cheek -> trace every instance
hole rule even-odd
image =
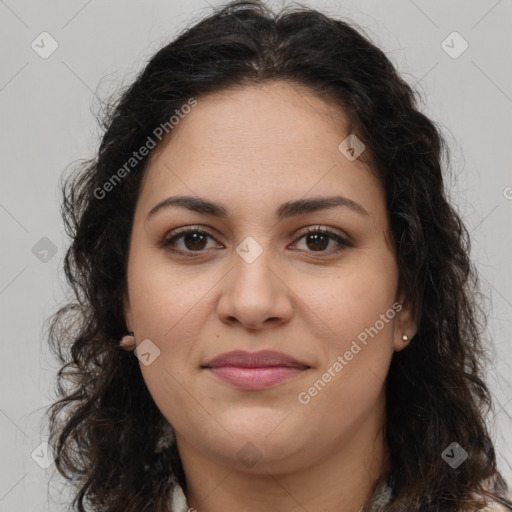
[[[363,415],[365,410],[371,409],[381,392],[393,353],[393,339],[395,319],[398,307],[395,302],[397,278],[397,269],[392,259],[386,262],[384,258],[373,264],[360,258],[360,266],[353,265],[338,269],[338,273],[330,280],[328,286],[316,291],[309,296],[309,305],[322,316],[323,323],[329,327],[328,336],[323,345],[322,363],[317,375],[307,384],[314,387],[311,391],[319,395],[311,400],[316,402],[315,406],[329,408],[333,400],[341,406],[330,413],[337,417],[336,423],[345,421],[344,416],[347,410],[359,411]]]
[[[336,274],[328,279],[322,281],[321,286],[313,279],[308,281],[308,289],[304,292],[307,299],[307,305],[321,317],[324,322],[330,329],[331,333],[345,341],[356,337],[360,333],[374,325],[387,312],[394,318],[395,314],[393,309],[389,312],[395,302],[397,281],[397,269],[392,261],[372,264],[361,258],[359,263],[338,268]],[[378,329],[389,333],[392,322],[387,322],[383,327],[379,321]]]
[[[301,404],[298,410],[303,410],[306,422],[313,416],[321,419],[323,431],[326,437],[335,437],[358,426],[366,415],[376,413],[382,397],[384,384],[393,352],[393,336],[396,313],[394,272],[392,266],[387,278],[379,268],[364,267],[359,272],[353,268],[345,273],[340,272],[332,279],[327,292],[311,295],[309,305],[321,314],[323,323],[329,326],[328,337],[323,339],[322,363],[301,390]]]
[[[138,262],[134,262],[133,271],[129,276],[132,309],[137,327],[144,337],[153,338],[166,345],[179,334],[180,338],[184,340],[189,338],[183,334],[191,334],[201,326],[190,320],[202,312],[208,300],[208,290],[212,289],[216,281],[210,273],[202,271],[200,279],[191,269],[182,269],[157,262],[145,263],[143,257]],[[145,261],[150,262],[147,257]]]
[[[212,307],[208,302],[208,292],[214,283],[206,274],[200,279],[185,275],[167,266],[146,264],[141,272],[133,274],[133,278],[130,282],[130,290],[132,294],[132,307],[137,329],[142,340],[148,338],[158,347],[159,355],[149,366],[140,362],[141,373],[154,402],[167,419],[173,424],[180,421],[174,415],[176,411],[192,410],[195,405],[189,394],[191,390],[190,382],[195,376],[195,366],[199,367],[200,362],[196,342],[200,337],[208,309]]]

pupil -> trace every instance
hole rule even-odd
[[[204,235],[197,233],[191,233],[193,234],[189,234],[185,235],[185,243],[188,249],[200,249],[203,247],[194,247],[190,247],[189,241],[191,241],[192,246],[194,246],[194,244],[198,244],[201,245],[201,241],[204,242]]]
[[[316,249],[325,249],[325,247],[329,244],[327,243],[326,245],[327,237],[323,234],[312,234],[307,237],[309,238],[307,239],[315,241],[312,243],[318,243],[319,236],[320,238],[324,238],[323,239],[324,244],[320,243],[321,247],[316,247]]]

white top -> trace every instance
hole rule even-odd
[[[181,486],[176,482],[174,482],[171,497],[171,508],[172,512],[200,512],[188,506],[185,495]],[[391,488],[386,484],[385,484],[374,499],[373,504],[376,511],[380,510],[380,507],[386,504],[389,500],[391,496]],[[361,508],[359,512],[361,512],[363,508]]]
[[[177,482],[173,486],[171,493],[171,508],[172,512],[188,512],[192,512],[189,507],[186,501],[186,498],[183,491],[181,486]]]
[[[172,512],[200,512],[188,506],[185,495],[181,486],[176,481],[173,485],[171,497],[171,508]],[[372,510],[379,511],[381,507],[389,501],[391,497],[391,488],[385,483],[382,488],[376,496],[373,502],[373,506]],[[509,510],[496,503],[492,503],[480,512],[506,512]],[[358,511],[361,512],[362,508]]]

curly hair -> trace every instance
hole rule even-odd
[[[486,320],[477,272],[470,260],[470,236],[455,208],[449,203],[443,175],[443,157],[449,152],[439,127],[416,107],[419,94],[401,78],[387,56],[353,23],[336,19],[304,6],[289,7],[276,14],[258,1],[232,1],[184,30],[153,56],[131,84],[119,90],[98,118],[104,133],[96,156],[80,162],[78,171],[63,180],[61,212],[71,243],[62,262],[74,297],[49,318],[48,343],[59,364],[56,401],[49,407],[50,445],[54,448],[56,469],[76,487],[72,507],[77,510],[140,512],[168,510],[171,481],[187,485],[175,443],[161,447],[167,421],[156,406],[144,382],[137,359],[119,348],[119,340],[126,332],[122,301],[127,291],[127,263],[132,222],[140,185],[152,150],[120,178],[104,200],[104,186],[138,148],[190,98],[199,98],[206,94],[275,80],[305,86],[348,116],[350,130],[367,146],[364,155],[384,190],[399,272],[399,286],[412,308],[419,329],[408,349],[394,353],[386,382],[385,440],[390,451],[390,481],[394,492],[391,501],[381,510],[419,512],[476,510],[492,498],[512,509],[507,486],[497,467],[496,454],[484,418],[494,406],[482,372],[489,357],[484,340]],[[455,439],[470,455],[460,467],[448,470],[441,454]]]

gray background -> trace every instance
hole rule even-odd
[[[101,97],[133,79],[148,57],[173,36],[177,30],[210,12],[213,1],[122,1],[74,0],[43,2],[21,0],[0,0],[0,42],[2,46],[2,65],[0,70],[1,154],[0,222],[2,228],[0,294],[2,329],[2,356],[0,360],[0,511],[65,510],[47,495],[66,503],[66,493],[57,498],[64,482],[55,474],[49,488],[47,483],[56,470],[49,454],[45,454],[46,426],[42,420],[45,407],[52,401],[56,364],[48,354],[43,336],[43,321],[64,302],[66,288],[62,272],[62,258],[68,242],[60,219],[58,181],[64,169],[78,159],[92,156],[98,144],[98,132],[93,114]],[[510,164],[512,97],[512,71],[509,60],[512,47],[512,0],[449,1],[396,0],[304,1],[331,15],[347,17],[359,23],[392,60],[410,84],[415,84],[425,96],[424,111],[442,125],[452,151],[452,163],[457,179],[448,181],[452,197],[463,215],[473,240],[473,257],[481,273],[485,293],[491,297],[493,306],[489,327],[495,365],[487,379],[497,403],[497,416],[488,419],[495,437],[500,469],[512,484],[512,352],[510,334],[512,327],[512,275],[510,271],[512,203],[512,174]],[[50,39],[40,40],[45,30],[58,42],[58,49],[45,60],[30,46],[34,40],[39,52],[51,50]],[[452,36],[443,42],[455,30],[470,44],[466,51],[455,58],[463,41]],[[54,245],[55,254],[43,250]],[[285,2],[267,2],[278,7]]]

